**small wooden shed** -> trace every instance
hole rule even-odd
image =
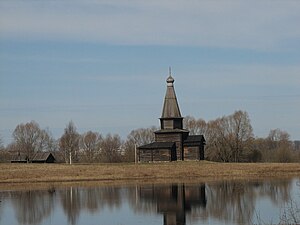
[[[11,163],[27,163],[29,161],[27,155],[23,153],[19,153],[21,152],[14,154],[11,156]]]
[[[19,153],[13,154],[11,158],[11,163],[52,163],[56,162],[56,160],[52,153],[48,152],[39,152],[34,155],[33,159],[29,159],[29,157],[24,153]]]
[[[31,161],[33,163],[54,163],[56,161],[52,153],[48,152],[38,152],[38,154],[37,152]]]

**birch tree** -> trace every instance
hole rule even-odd
[[[79,144],[79,140],[80,136],[76,129],[76,127],[75,125],[71,120],[67,125],[64,131],[64,133],[60,139],[59,144],[60,148],[63,152],[64,154],[65,162],[68,163],[72,164],[73,161],[78,161]]]

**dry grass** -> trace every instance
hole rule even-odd
[[[282,178],[300,176],[300,163],[283,164],[277,163],[216,163],[204,161],[202,162],[180,162],[164,163],[142,164],[75,164],[71,165],[63,164],[0,164],[0,189],[4,189],[15,186],[24,187],[28,186],[64,184],[68,183],[91,182],[99,184],[116,183],[149,182],[179,182],[208,181],[224,179],[251,179]]]

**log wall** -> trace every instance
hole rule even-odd
[[[156,133],[155,136],[155,141],[160,142],[175,142],[176,146],[176,154],[177,160],[183,160],[183,146],[182,133]]]
[[[172,150],[170,149],[139,149],[139,161],[141,162],[145,162],[162,161],[170,161],[174,160],[172,157]]]
[[[185,146],[184,149],[184,159],[187,160],[200,160],[200,146],[193,146],[189,147]]]

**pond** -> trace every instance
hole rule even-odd
[[[37,224],[54,225],[59,224],[86,225],[90,224],[119,225],[162,224],[166,225],[203,224],[273,224],[285,223],[294,224],[300,221],[300,178],[290,179],[258,181],[226,181],[192,184],[186,183],[154,184],[119,186],[73,187],[63,188],[52,188],[48,190],[0,191],[0,225],[26,224],[30,225]]]

